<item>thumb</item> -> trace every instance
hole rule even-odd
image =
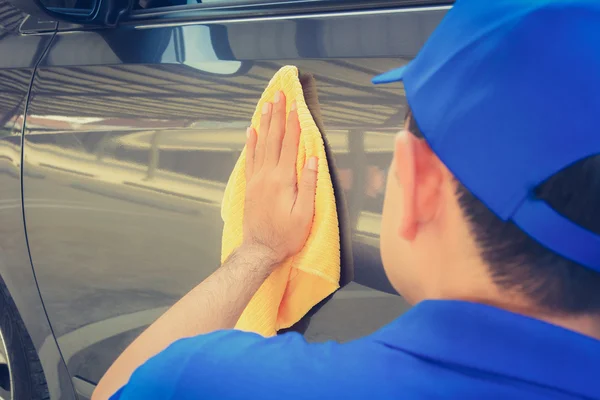
[[[303,171],[301,179],[298,183],[298,193],[293,212],[302,224],[312,221],[314,215],[316,187],[317,183],[317,177],[318,161],[317,157],[312,157],[308,159]]]

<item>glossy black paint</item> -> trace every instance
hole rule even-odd
[[[401,84],[375,88],[369,81],[373,75],[411,60],[444,14],[445,7],[401,8],[384,10],[257,17],[246,20],[224,18],[215,23],[172,20],[133,21],[116,29],[71,29],[55,34],[35,73],[27,111],[23,167],[24,212],[31,256],[45,308],[70,374],[93,383],[98,381],[104,371],[135,335],[218,266],[221,235],[220,203],[227,179],[244,144],[244,132],[260,94],[277,68],[290,63],[316,76],[327,138],[332,147],[350,211],[356,280],[339,292],[312,316],[305,335],[311,340],[348,340],[371,332],[399,315],[407,306],[389,285],[381,265],[378,246],[385,173],[391,157],[394,135],[402,124],[406,105]],[[18,166],[1,160],[14,171],[13,184],[19,195]],[[47,44],[48,35],[29,36]],[[19,158],[18,145],[9,160]]]
[[[74,399],[74,395],[65,365],[62,360],[39,294],[29,257],[24,227],[21,191],[21,150],[24,116],[28,93],[34,70],[36,64],[51,41],[52,35],[26,36],[19,35],[19,28],[28,17],[3,0],[0,0],[0,243],[0,278],[6,286],[16,306],[40,357],[48,383],[50,393],[53,398]]]

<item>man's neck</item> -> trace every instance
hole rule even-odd
[[[576,332],[600,340],[600,317],[596,316],[543,316],[545,315],[537,316],[534,315],[533,317],[544,321]]]
[[[455,263],[447,261],[443,263],[443,268],[433,271],[438,277],[437,284],[428,286],[424,298],[437,299],[454,299],[485,304],[530,317],[600,340],[600,315],[570,315],[566,313],[559,314],[550,310],[545,310],[532,304],[531,300],[517,290],[506,290],[495,284],[487,271],[486,267],[475,258],[470,260],[461,260]]]

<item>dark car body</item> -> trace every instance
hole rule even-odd
[[[370,77],[411,60],[450,6],[393,0],[377,7],[332,7],[329,1],[284,2],[249,13],[252,7],[222,8],[213,0],[211,9],[178,7],[131,15],[114,28],[84,26],[35,18],[21,12],[5,0],[0,0],[0,241],[0,274],[36,347],[52,398],[86,398],[116,356],[154,319],[219,266],[222,222],[219,208],[226,182],[244,145],[245,130],[262,91],[279,67],[292,64],[316,78],[326,135],[334,155],[348,209],[354,259],[354,281],[336,293],[306,321],[305,334],[309,340],[347,340],[370,333],[401,314],[408,307],[387,281],[379,256],[379,237],[385,176],[392,155],[394,135],[402,126],[406,105],[401,84],[373,87]]]

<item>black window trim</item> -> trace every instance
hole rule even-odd
[[[192,21],[200,23],[215,20],[244,19],[278,17],[289,15],[295,16],[305,14],[380,10],[392,8],[405,7],[441,7],[451,6],[455,0],[373,0],[369,1],[359,0],[288,0],[284,1],[270,0],[251,0],[252,2],[221,4],[207,4],[187,5],[168,7],[162,7],[144,10],[134,10],[121,21],[119,25],[126,25],[155,24]]]

